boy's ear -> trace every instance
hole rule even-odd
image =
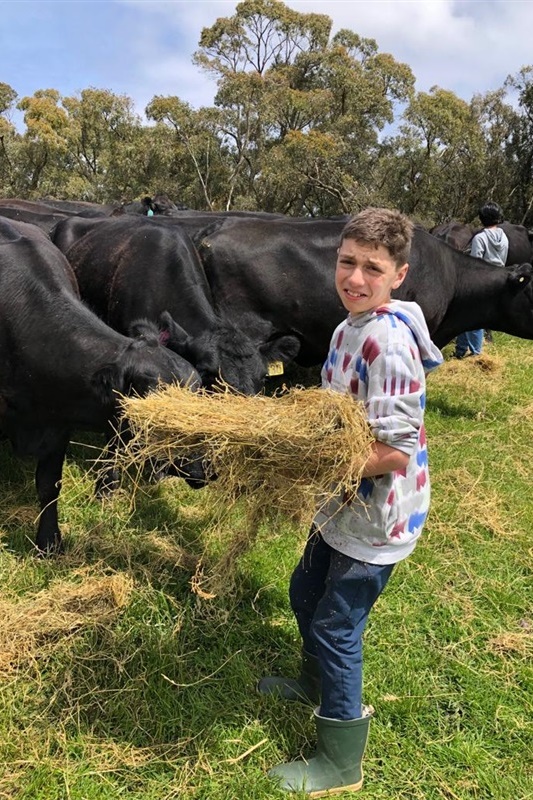
[[[406,263],[400,267],[397,271],[395,280],[393,284],[393,289],[398,288],[403,282],[407,274],[410,264]]]

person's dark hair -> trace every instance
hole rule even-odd
[[[485,227],[496,225],[504,221],[503,209],[495,202],[487,202],[479,209],[478,214],[480,220]]]
[[[407,217],[398,211],[391,209],[370,207],[357,214],[348,221],[341,234],[341,242],[347,238],[377,247],[383,245],[388,251],[398,269],[408,261],[414,225]]]

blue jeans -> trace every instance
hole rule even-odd
[[[483,342],[483,329],[458,334],[456,341],[455,355],[458,357],[464,357],[469,349],[474,355],[478,355],[481,353]]]
[[[346,556],[327,545],[316,529],[312,528],[302,558],[293,573],[290,584],[290,599],[306,652],[318,656],[322,683],[322,699],[319,715],[340,720],[349,720],[361,717],[362,701],[362,637],[370,611],[386,584],[395,565],[373,565]]]

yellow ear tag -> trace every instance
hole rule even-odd
[[[283,362],[279,361],[275,361],[268,364],[268,376],[273,376],[282,375],[284,372],[284,367]]]

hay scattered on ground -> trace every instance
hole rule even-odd
[[[514,654],[526,658],[533,656],[533,636],[531,631],[523,631],[519,632],[512,632],[502,633],[488,641],[488,649],[502,656],[506,656]]]
[[[223,385],[215,394],[195,393],[179,386],[167,386],[142,398],[122,398],[122,407],[133,432],[133,438],[118,455],[116,464],[131,475],[135,488],[141,484],[141,475],[147,466],[158,463],[171,463],[194,452],[202,454],[207,473],[217,477],[210,485],[208,496],[216,528],[238,501],[245,509],[246,524],[227,546],[222,572],[250,545],[262,523],[278,513],[300,524],[310,524],[317,507],[343,488],[350,490],[359,482],[363,466],[368,459],[372,438],[363,406],[348,395],[315,388],[293,388],[275,397],[239,395]]]
[[[436,532],[447,538],[468,536],[478,540],[484,538],[479,531],[480,527],[491,533],[496,539],[514,538],[516,534],[516,520],[511,510],[502,506],[501,495],[498,490],[498,486],[488,486],[484,481],[484,464],[480,463],[465,465],[449,470],[442,470],[435,476],[433,500],[428,524],[431,531]],[[440,508],[444,505],[454,508],[454,521],[447,518],[445,514],[440,514]],[[445,493],[437,491],[438,487],[445,487]]]
[[[82,629],[111,621],[128,602],[134,585],[130,577],[118,574],[113,576],[95,577],[86,577],[79,583],[56,581],[48,588],[23,599],[0,597],[0,676],[54,649],[61,641]]]
[[[445,361],[439,369],[431,373],[428,377],[428,387],[436,386],[445,389],[449,387],[457,387],[462,389],[467,393],[481,396],[498,393],[502,389],[504,375],[505,361],[501,356],[489,353],[483,353],[478,356],[472,356],[461,359],[450,359]]]

